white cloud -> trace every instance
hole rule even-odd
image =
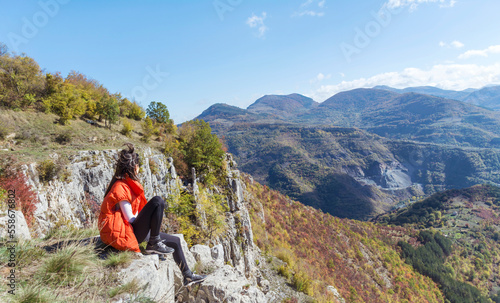
[[[435,86],[443,89],[460,90],[471,88],[479,88],[489,84],[500,83],[500,62],[494,64],[485,66],[473,64],[444,64],[436,65],[426,71],[418,68],[407,68],[399,72],[391,72],[379,74],[368,78],[362,78],[351,81],[344,81],[335,85],[322,85],[311,97],[316,100],[324,100],[339,92],[359,88],[368,88],[380,85],[385,85],[397,88],[401,88],[417,86]]]
[[[250,26],[252,28],[257,28],[258,32],[257,36],[260,38],[263,38],[265,34],[268,30],[269,28],[264,24],[264,20],[265,20],[267,16],[267,12],[263,12],[261,16],[262,17],[257,16],[253,13],[252,16],[248,18],[246,24]]]
[[[486,49],[482,50],[471,50],[467,51],[459,56],[459,59],[467,59],[471,57],[478,56],[483,57],[487,57],[491,54],[499,54],[500,52],[500,45],[493,45],[495,46],[491,46]]]
[[[292,13],[292,17],[312,16],[310,17],[321,17],[325,14],[323,10],[325,6],[326,0],[308,0],[306,1],[300,5],[300,11]],[[318,10],[313,9],[317,6]]]
[[[464,45],[461,41],[456,40],[450,43],[449,44],[442,41],[441,40],[439,44],[441,47],[454,48],[459,49],[465,46]]]
[[[461,42],[456,40],[456,41],[451,42],[451,46],[455,48],[459,48],[457,49],[464,47],[464,44]]]
[[[419,5],[425,3],[439,3],[442,8],[450,7],[454,7],[456,3],[456,0],[388,0],[384,5],[392,9],[403,7],[409,7],[411,11],[415,10],[418,6]]]
[[[320,82],[324,80],[327,80],[331,78],[331,74],[325,75],[323,73],[319,73],[316,77],[310,80],[310,83],[315,83]]]

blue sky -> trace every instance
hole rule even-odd
[[[0,0],[0,38],[11,50],[31,56],[48,72],[60,71],[65,76],[73,69],[97,80],[110,90],[135,99],[145,107],[152,101],[160,101],[167,105],[176,123],[192,119],[214,103],[226,103],[245,108],[263,95],[299,93],[309,96],[320,102],[342,90],[379,85],[399,87],[430,85],[448,89],[462,89],[500,83],[500,0],[378,0],[356,1],[325,0],[273,1],[227,0],[190,1],[68,0],[12,1]]]

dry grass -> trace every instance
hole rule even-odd
[[[80,119],[72,120],[69,125],[63,126],[56,123],[58,116],[29,110],[27,111],[19,111],[0,109],[0,121],[2,121],[2,129],[5,135],[15,133],[15,139],[16,143],[13,147],[14,151],[7,152],[16,156],[20,162],[24,163],[35,162],[48,159],[49,155],[56,152],[62,157],[72,155],[81,150],[98,150],[117,149],[121,148],[124,142],[130,142],[139,147],[144,147],[147,145],[141,140],[142,136],[141,121],[123,118],[117,124],[113,125],[111,130],[104,127],[104,123],[97,122],[97,125],[92,125],[86,122],[86,119]],[[123,123],[130,123],[132,130],[129,137],[120,133],[123,128]],[[163,143],[155,141],[155,136],[147,146],[160,149],[163,147]],[[5,148],[5,142],[0,142],[0,148]]]
[[[117,272],[132,261],[133,257],[131,252],[110,253],[106,259],[99,259],[92,242],[82,241],[88,235],[95,235],[96,229],[88,230],[70,230],[53,232],[48,239],[42,240],[20,241],[16,248],[16,256],[17,266],[16,270],[17,288],[15,296],[8,295],[4,286],[0,295],[0,302],[109,302],[111,298],[116,299],[122,295],[129,294],[133,296],[135,301],[146,302],[153,302],[144,296],[135,298],[138,291],[137,283],[129,283],[121,286],[117,277]],[[0,247],[0,270],[2,274],[8,271],[7,262],[9,252],[6,247]]]

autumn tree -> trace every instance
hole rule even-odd
[[[40,100],[45,87],[45,77],[36,61],[31,58],[24,55],[18,56],[14,56],[6,52],[6,48],[2,48],[0,58],[0,105],[16,109],[22,109],[34,105],[36,101]]]

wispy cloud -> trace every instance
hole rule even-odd
[[[388,7],[392,9],[403,7],[409,7],[410,11],[412,11],[416,9],[420,4],[427,3],[439,3],[441,8],[445,8],[454,7],[457,2],[456,0],[389,0],[384,4]]]
[[[464,47],[465,45],[461,42],[457,40],[454,41],[450,43],[447,43],[442,41],[438,44],[442,47],[453,48],[459,49]]]
[[[256,28],[258,31],[257,35],[259,38],[263,38],[268,30],[269,28],[264,24],[264,20],[265,20],[267,16],[267,12],[263,12],[260,17],[254,14],[252,14],[252,16],[247,19],[246,24],[251,28]]]
[[[468,59],[468,58],[477,56],[482,57],[487,57],[491,54],[499,54],[500,52],[500,45],[493,45],[495,46],[491,46],[486,49],[482,50],[471,50],[467,51],[459,56],[459,59]]]
[[[322,80],[327,80],[331,78],[331,74],[325,75],[323,73],[319,73],[316,77],[310,80],[310,83],[316,83],[324,81]]]
[[[292,16],[293,17],[311,16],[312,17],[321,17],[325,15],[324,10],[326,2],[326,0],[307,0],[300,5],[300,7],[299,11],[293,13]]]
[[[322,85],[311,97],[316,100],[324,100],[339,92],[359,88],[367,88],[379,85],[387,85],[392,87],[399,88],[430,85],[444,89],[461,90],[469,88],[478,88],[489,84],[500,83],[500,63],[496,63],[491,65],[486,65],[466,64],[462,65],[458,64],[444,64],[436,65],[426,71],[418,68],[407,68],[399,72],[391,72],[379,74],[368,78],[362,78],[351,81],[342,81],[341,83],[333,85]]]

